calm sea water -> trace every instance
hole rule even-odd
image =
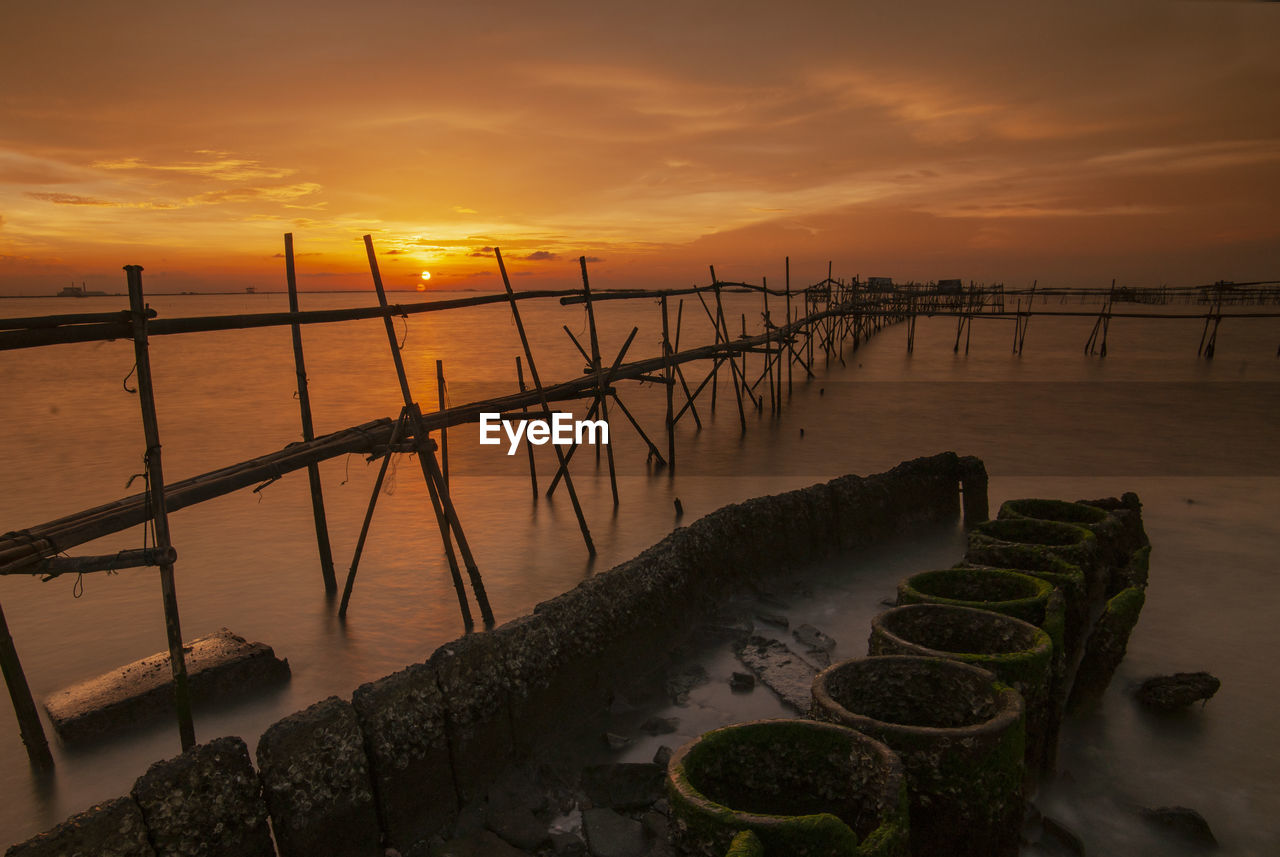
[[[1112,322],[1107,359],[1081,354],[1093,320],[1035,318],[1022,356],[1011,355],[1008,322],[976,321],[969,355],[953,354],[954,322],[921,319],[913,356],[905,352],[905,328],[894,328],[829,366],[819,353],[813,381],[799,375],[780,419],[748,406],[746,434],[724,386],[714,416],[700,399],[704,429],[680,423],[676,473],[650,471],[644,446],[616,412],[612,431],[622,505],[613,510],[607,471],[587,449],[572,470],[600,556],[589,562],[566,494],[532,500],[525,457],[478,444],[474,425],[450,432],[451,489],[500,622],[645,548],[678,524],[672,502],[681,499],[687,522],[726,503],[954,448],[987,461],[993,502],[1020,496],[1076,498],[1139,492],[1154,550],[1148,603],[1126,659],[1100,711],[1068,724],[1060,781],[1043,792],[1040,805],[1081,833],[1091,853],[1174,853],[1132,818],[1131,805],[1189,805],[1206,815],[1229,855],[1280,853],[1280,742],[1274,732],[1277,631],[1280,470],[1275,441],[1280,418],[1280,327],[1274,320],[1223,322],[1215,361],[1197,360],[1200,321]],[[296,473],[255,493],[244,491],[172,515],[182,622],[187,639],[226,628],[272,645],[293,667],[293,680],[276,694],[196,718],[199,739],[238,733],[251,743],[278,717],[424,658],[463,629],[421,476],[413,459],[400,458],[381,497],[347,622],[339,625],[321,584],[305,476]],[[133,364],[131,343],[119,341],[0,353],[0,448],[5,452],[0,529],[19,529],[120,497],[141,464],[143,444],[137,401],[122,385]],[[166,476],[172,481],[279,448],[300,436],[287,328],[156,338],[151,345]],[[0,599],[36,697],[166,648],[159,587],[154,571],[132,571],[75,579],[0,578]],[[176,730],[166,725],[90,749],[55,747],[56,774],[32,775],[6,701],[0,710],[0,842],[18,841],[101,799],[123,793],[151,761],[178,752]],[[514,391],[519,341],[508,310],[500,305],[396,320],[413,389],[424,410],[436,407],[435,360],[443,360],[449,403]],[[398,412],[399,394],[380,321],[304,328],[317,431],[329,431]],[[321,465],[338,574],[346,571],[377,467],[358,455]],[[584,367],[561,325],[587,343],[585,310],[548,301],[521,303],[543,380],[574,378]],[[1130,686],[1148,674],[1201,669],[1220,675],[1224,687],[1207,707],[1170,720],[1152,720],[1133,707]],[[960,558],[964,540],[955,533],[859,558],[853,590],[887,596],[904,573]],[[628,360],[660,353],[660,315],[656,301],[599,304],[602,351],[610,361],[634,324],[640,328]],[[285,310],[285,295],[154,297],[162,317]],[[859,657],[875,598],[854,609],[808,606],[842,640],[838,655]],[[627,382],[620,395],[665,454],[663,389]],[[3,316],[118,309],[123,298],[0,301]],[[710,341],[710,327],[700,304],[684,300],[681,347]],[[759,296],[728,297],[731,330],[760,325]],[[305,309],[369,304],[368,295],[303,295]],[[142,544],[135,530],[73,551],[94,554]],[[544,488],[555,459],[544,447],[538,463]]]

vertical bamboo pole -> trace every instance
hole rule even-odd
[[[793,368],[795,359],[794,340],[794,334],[789,332],[787,339],[787,345],[789,358],[787,362],[787,390],[789,396],[792,392],[793,382]],[[792,311],[791,307],[792,295],[790,283],[789,260],[789,255],[785,260],[786,319],[786,323],[789,331],[792,320]]]
[[[417,455],[437,519],[455,587],[461,587],[461,580],[453,545],[455,539],[484,620],[488,624],[492,624],[494,620],[479,572],[446,487],[434,453],[420,446],[425,442],[420,409],[413,400],[391,316],[387,315],[383,319],[405,407],[409,409],[409,423],[413,430],[413,438],[419,445]],[[379,304],[385,308],[388,304],[370,234],[363,238]]]
[[[153,529],[155,548],[165,552],[172,546],[167,516],[162,460],[146,329],[147,319],[142,287],[142,265],[125,265],[132,316],[137,385],[147,449],[145,456],[148,490],[148,502]],[[174,696],[181,746],[184,751],[195,745],[195,736],[179,616],[173,562],[164,562],[159,567],[166,628],[174,687]]]
[[[585,256],[581,256],[579,260],[581,270],[585,302],[588,316],[591,351],[591,364],[596,377],[596,403],[602,420],[608,425],[607,397],[604,388],[602,363],[600,354],[597,331]],[[605,444],[608,464],[613,503],[615,508],[619,505],[619,501],[613,452],[611,444]],[[599,445],[597,445],[597,457],[599,452]]]
[[[710,410],[713,415],[716,411],[718,380],[718,372],[721,362],[720,358],[713,361],[712,376],[711,405]],[[715,341],[718,345],[721,340],[719,323],[717,318],[712,318],[713,324],[715,328]],[[716,286],[717,281],[713,265],[709,265],[712,287]],[[699,293],[699,299],[702,300],[701,294]],[[706,308],[704,301],[704,309]]]
[[[662,345],[665,361],[666,395],[666,425],[668,436],[668,462],[670,466],[670,473],[674,473],[676,461],[675,445],[675,426],[673,400],[674,392],[673,366],[671,358],[673,352],[669,336],[669,322],[668,299],[665,294],[660,297],[662,320]]]
[[[53,760],[38,712],[24,673],[3,612],[0,606],[0,664],[18,722],[20,735],[32,765],[42,769],[53,767]]]
[[[730,351],[727,359],[730,365],[736,401],[740,419],[741,430],[746,431],[746,420],[741,398],[741,385],[738,379],[738,365]],[[718,281],[714,286],[714,291],[716,302],[716,315],[720,331],[719,336],[727,347],[731,344],[722,304],[720,287]],[[712,267],[712,275],[714,281],[714,271]]]
[[[688,407],[699,430],[703,427],[687,381],[679,364],[674,364],[675,374],[679,380],[686,398]],[[681,336],[683,299],[678,302],[677,320],[674,341],[672,348],[674,353],[678,353]]]
[[[441,442],[441,467],[444,485],[448,488],[449,480],[448,449],[448,433],[446,425],[440,428]],[[446,409],[445,398],[445,381],[442,360],[436,359],[436,365],[438,408],[441,412]]]
[[[540,403],[545,412],[550,413],[550,405],[539,377],[511,284],[499,249],[495,247],[495,254],[513,315],[529,367],[532,380],[539,395]],[[594,557],[597,553],[590,535],[589,529],[568,470],[564,454],[558,445],[551,444],[557,457],[567,488],[589,555]]]
[[[307,467],[312,503],[313,516],[322,573],[326,592],[332,594],[337,590],[336,579],[318,464],[312,463]],[[303,351],[300,325],[295,321],[291,327],[303,440],[309,442],[315,437]],[[299,312],[292,233],[285,233],[285,260],[290,312],[295,313]]]
[[[537,477],[533,449],[533,445],[526,440],[524,444],[527,451],[533,497],[536,502],[538,496]],[[526,392],[527,388],[524,379],[521,356],[516,356],[516,365],[519,388],[522,393]],[[522,413],[528,413],[527,406],[522,408]]]

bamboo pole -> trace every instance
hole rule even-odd
[[[133,323],[133,334],[138,392],[146,444],[145,458],[149,501],[155,548],[166,552],[172,546],[168,522],[161,452],[147,337],[147,320],[142,287],[141,266],[125,265]],[[182,749],[187,751],[196,743],[176,592],[174,564],[166,561],[159,566],[165,620],[174,690],[174,700]]]
[[[550,411],[550,405],[539,377],[528,340],[509,279],[499,249],[495,247],[495,254],[506,292],[528,364],[532,380],[544,410]],[[555,443],[551,445],[556,454],[583,537],[590,556],[596,556],[596,551],[570,475],[568,471],[563,451]]]
[[[526,438],[524,442],[528,458],[533,499],[536,501],[538,496],[537,475],[532,444]],[[522,357],[517,355],[515,359],[519,389],[523,393],[527,391],[522,366]],[[522,413],[528,415],[528,406],[522,407]]]
[[[54,763],[38,712],[7,624],[2,606],[0,606],[0,665],[13,706],[21,737],[31,764],[38,769],[48,769],[53,767]]]
[[[674,473],[676,463],[674,405],[673,399],[674,389],[674,382],[672,364],[670,359],[673,352],[669,336],[669,322],[668,299],[665,295],[660,298],[662,321],[662,344],[663,354],[666,359],[665,375],[666,381],[666,426],[668,438],[668,461],[671,473]]]
[[[596,379],[596,400],[600,417],[605,423],[608,431],[609,422],[606,395],[604,391],[603,371],[597,330],[585,256],[581,256],[579,260],[585,301],[588,316],[591,351],[591,367]],[[616,510],[619,505],[619,500],[612,443],[605,443],[613,503]],[[597,445],[597,462],[598,464],[599,445]]]
[[[697,428],[701,431],[702,423],[695,405],[685,376],[679,364],[675,363],[674,368],[686,398],[686,405],[690,409]],[[682,320],[683,298],[678,303],[677,319],[675,337],[673,348],[674,352],[678,354],[682,327]]]
[[[327,593],[334,593],[337,587],[318,464],[313,462],[307,465],[314,523],[323,581]],[[315,440],[300,325],[293,322],[291,330],[297,388],[301,418],[302,436],[306,443]],[[290,312],[299,313],[299,304],[296,278],[292,232],[284,235],[286,274]]]
[[[439,527],[455,585],[460,585],[460,577],[453,545],[455,539],[484,620],[488,625],[494,621],[480,575],[450,498],[433,451],[426,448],[422,441],[427,436],[421,411],[412,397],[391,316],[387,315],[383,319],[403,400],[409,415],[409,424],[418,443],[417,455]],[[379,303],[383,307],[387,306],[386,296],[379,270],[371,236],[366,234],[363,239]]]
[[[448,450],[448,430],[446,425],[440,428],[441,467],[444,484],[447,488],[449,481]],[[437,390],[438,400],[438,411],[446,410],[445,381],[442,360],[436,359]]]

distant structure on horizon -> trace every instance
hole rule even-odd
[[[94,296],[104,296],[108,293],[100,291],[87,290],[83,281],[80,286],[76,286],[74,283],[64,288],[55,295],[58,297],[74,297],[78,298]]]

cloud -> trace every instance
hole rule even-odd
[[[543,250],[538,250],[521,257],[515,257],[527,261],[552,261],[557,260],[561,257],[558,254]]]
[[[453,206],[452,209],[455,212],[461,214],[478,214],[478,212],[474,209],[464,207],[460,206]]]
[[[118,208],[131,208],[161,210],[177,209],[179,206],[169,203],[146,202],[132,203],[115,201],[73,194],[56,192],[29,192],[24,192],[24,196],[58,205],[91,206]]]
[[[149,163],[137,157],[93,161],[90,166],[97,169],[128,171],[137,170],[160,172],[174,172],[232,182],[260,179],[278,179],[293,175],[297,170],[286,168],[269,167],[256,160],[225,157],[226,153],[218,153],[202,150],[199,154],[213,154],[221,156],[216,160],[201,162],[192,161],[164,164]]]
[[[251,187],[205,192],[188,198],[186,203],[202,205],[236,202],[252,202],[256,201],[283,202],[307,196],[321,190],[321,185],[314,182],[305,182],[293,185],[272,187]]]
[[[61,205],[79,205],[96,206],[117,207],[123,204],[106,200],[66,193],[40,192],[26,192],[24,196]]]
[[[495,249],[496,248],[489,246],[479,248],[468,254],[470,257],[489,258],[493,258]]]

